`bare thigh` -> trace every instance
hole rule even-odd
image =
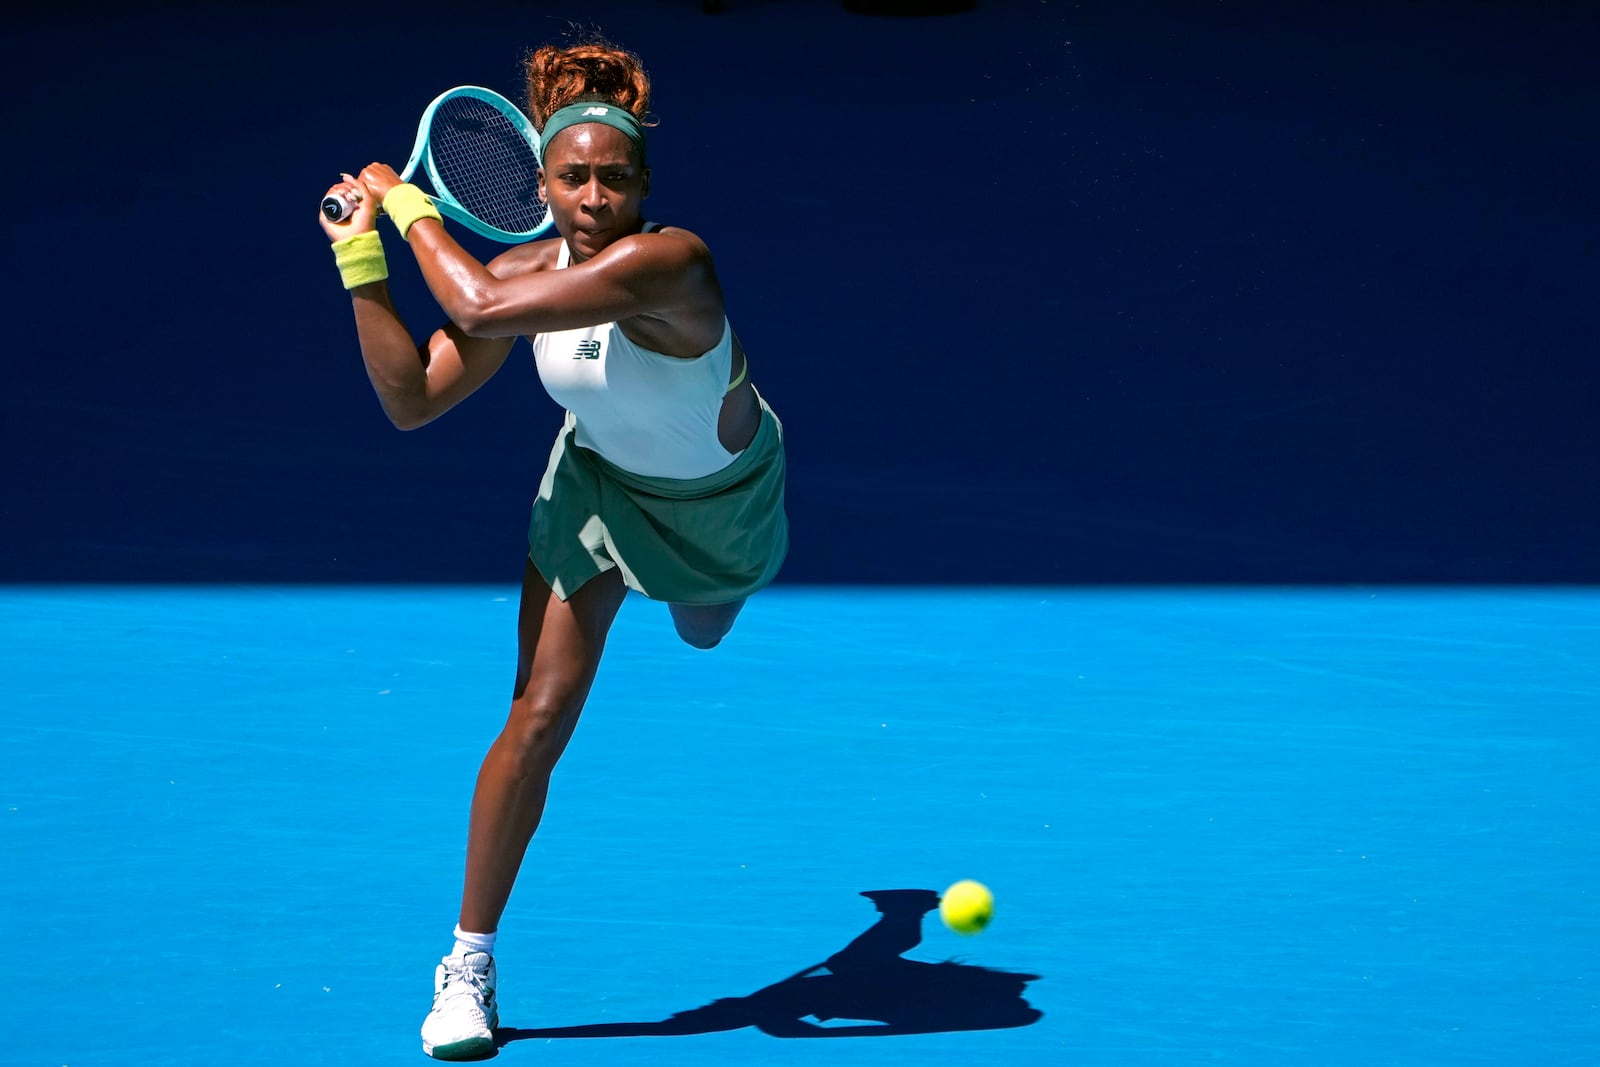
[[[590,579],[567,602],[557,598],[530,562],[526,564],[518,624],[518,661],[512,701],[511,727],[521,726],[522,732],[543,733],[553,724],[560,724],[562,735],[568,735],[592,685],[610,628],[627,591],[615,569]]]

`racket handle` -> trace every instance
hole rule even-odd
[[[339,222],[347,218],[356,206],[344,197],[329,195],[322,200],[321,209],[325,217],[332,221]]]

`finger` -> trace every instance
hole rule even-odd
[[[344,200],[349,204],[352,213],[366,200],[368,193],[364,185],[355,177],[345,172],[341,172],[342,184],[334,187],[332,194]]]

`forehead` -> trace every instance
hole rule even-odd
[[[633,161],[634,149],[632,141],[621,131],[613,127],[596,123],[580,123],[560,131],[548,147],[546,154],[546,163],[552,165],[558,163],[605,163]]]

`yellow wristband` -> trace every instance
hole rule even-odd
[[[384,251],[379,234],[376,230],[361,232],[332,243],[336,263],[346,290],[362,285],[385,280],[388,274]]]
[[[414,184],[401,184],[392,188],[384,198],[382,206],[384,211],[393,221],[403,238],[409,239],[409,230],[419,219],[428,218],[442,221],[442,217],[430,197]]]

